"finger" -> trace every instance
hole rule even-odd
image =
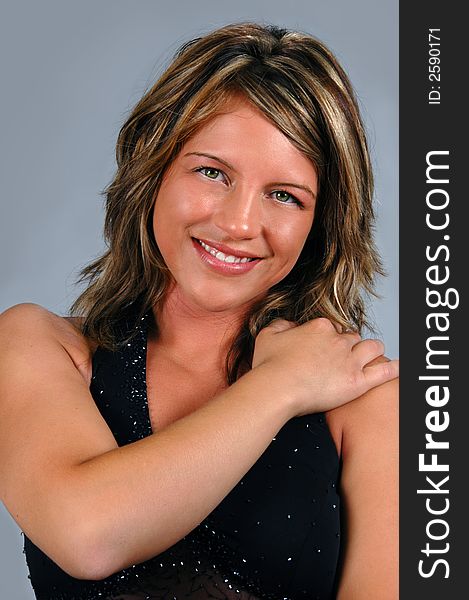
[[[355,332],[344,332],[342,335],[348,338],[352,341],[352,345],[354,346],[360,342],[362,341],[362,339],[359,333]]]
[[[296,327],[296,325],[294,322],[283,319],[276,319],[269,324],[269,325],[262,329],[262,331],[268,331],[274,333],[278,333]]]
[[[366,365],[373,360],[380,356],[384,355],[384,343],[377,339],[368,339],[357,342],[352,348],[352,352],[354,356],[359,362],[362,366]]]
[[[339,325],[324,317],[318,317],[309,321],[305,324],[313,330],[320,333],[334,331],[340,333],[339,329]]]
[[[368,388],[370,389],[389,381],[393,380],[399,376],[399,360],[398,359],[382,362],[370,366],[364,367],[363,371]]]

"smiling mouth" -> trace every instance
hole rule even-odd
[[[230,264],[241,264],[260,260],[260,257],[243,257],[226,254],[219,250],[196,238],[193,238],[205,251],[213,256],[218,260],[225,263]]]

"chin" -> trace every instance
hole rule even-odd
[[[192,307],[202,313],[222,313],[231,314],[236,317],[248,312],[251,306],[264,296],[268,292],[261,286],[251,286],[243,285],[243,281],[201,281],[202,277],[195,280],[180,281],[177,287],[179,300],[189,308]]]
[[[216,298],[212,296],[211,298],[206,298],[208,297],[194,299],[199,308],[208,312],[218,313],[225,312],[235,312],[238,310],[247,310],[251,302],[236,298]]]
[[[253,296],[249,294],[240,294],[240,290],[235,288],[230,290],[224,289],[217,289],[213,286],[203,286],[203,289],[192,290],[192,293],[188,295],[194,305],[204,312],[221,313],[234,313],[239,314],[248,311],[250,307],[259,297],[259,295]]]

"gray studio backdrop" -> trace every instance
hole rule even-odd
[[[35,302],[63,315],[78,291],[73,285],[78,269],[102,251],[102,231],[103,216],[101,191],[110,180],[114,169],[114,146],[117,133],[128,111],[182,42],[231,21],[256,20],[308,31],[327,43],[345,66],[356,89],[366,121],[375,170],[378,217],[377,239],[389,276],[378,286],[383,299],[373,303],[374,320],[390,356],[397,356],[397,301],[398,77],[398,0],[241,0],[225,2],[218,0],[176,0],[159,2],[150,0],[12,0],[3,2],[0,22],[1,100],[1,138],[0,311],[17,302]],[[21,600],[33,598],[24,561],[20,531],[4,508],[0,507],[0,599]]]

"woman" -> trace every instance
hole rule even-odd
[[[230,25],[184,45],[168,69],[138,104],[120,132],[117,147],[118,171],[107,192],[106,234],[109,250],[82,273],[90,284],[72,307],[73,318],[63,319],[31,304],[14,307],[1,316],[0,463],[1,499],[25,533],[25,549],[37,598],[354,598],[396,598],[396,389],[397,363],[383,359],[383,345],[376,340],[361,341],[358,333],[365,323],[361,291],[372,291],[373,275],[381,269],[372,240],[372,180],[365,138],[350,83],[331,53],[311,36],[253,24]],[[338,484],[344,504],[345,542],[341,543]]]

